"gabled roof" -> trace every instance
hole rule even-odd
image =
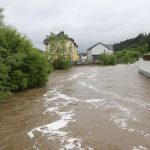
[[[47,37],[43,42],[43,44],[48,45],[49,41],[49,39]],[[68,40],[72,41],[77,48],[78,46],[75,42],[73,38],[69,38],[68,36]],[[65,35],[63,30],[62,32],[61,30],[61,32],[57,34],[57,36],[61,36]]]
[[[100,42],[87,49],[88,50],[90,50],[100,44],[109,49],[109,50],[113,50],[113,48],[114,50],[113,45],[109,44],[104,44]]]

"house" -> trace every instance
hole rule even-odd
[[[86,63],[87,61],[87,53],[80,53],[80,62],[82,63]]]
[[[74,63],[78,61],[79,61],[79,59],[78,48],[77,50],[78,46],[75,42],[74,39],[71,38],[65,35],[63,31],[59,33],[55,36],[61,37],[62,36],[66,36],[67,38],[65,40],[65,49],[66,49],[64,53],[65,53],[69,54],[72,62]],[[43,42],[45,46],[45,49],[48,53],[49,51],[50,56],[52,53],[53,57],[57,58],[55,57],[58,57],[53,55],[57,55],[55,54],[57,53],[53,52],[50,51],[51,43],[49,40],[49,38],[46,38]],[[59,46],[59,41],[58,44]]]
[[[94,45],[88,49],[87,50],[87,58],[88,62],[92,63],[96,63],[99,62],[99,58],[100,54],[105,53],[111,53],[109,54],[113,53],[113,45],[108,44],[108,45],[100,43],[98,43]]]

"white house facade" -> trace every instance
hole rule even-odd
[[[107,45],[100,43],[97,44],[91,47],[87,50],[87,56],[88,62],[95,62],[99,61],[99,58],[100,54],[105,53],[111,53],[109,54],[113,53],[113,46],[111,45]]]

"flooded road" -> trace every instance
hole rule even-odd
[[[150,150],[150,79],[149,79],[142,75],[138,74],[138,66],[134,64],[132,65],[120,65],[112,67],[87,66],[75,67],[67,71],[57,71],[50,75],[48,83],[46,87],[27,91],[14,94],[7,102],[0,105],[0,150]]]

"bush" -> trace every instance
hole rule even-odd
[[[4,27],[0,27],[0,89],[1,97],[5,97],[3,96],[6,90],[7,91],[16,91],[23,90],[29,88],[41,86],[46,83],[46,82],[48,78],[48,72],[52,72],[52,68],[49,64],[46,57],[37,49],[33,47],[31,42],[19,33],[14,29],[10,27],[6,27],[2,26]]]
[[[100,63],[103,65],[108,65],[108,54],[104,53],[100,55]]]
[[[122,50],[124,51],[119,51],[114,53],[116,57],[117,61],[117,63],[126,63],[124,64],[129,63],[134,63],[137,59],[138,61],[138,59],[141,55],[139,52],[135,51],[131,50],[133,51],[127,50]]]
[[[58,70],[69,69],[71,66],[71,60],[68,58],[64,59],[63,57],[58,57],[58,58],[54,60],[52,64],[54,68],[54,69]]]
[[[116,65],[117,61],[116,60],[116,56],[113,54],[104,53],[100,55],[100,63],[103,65]]]
[[[116,56],[113,54],[109,54],[108,57],[108,64],[111,65],[116,65],[117,63]]]
[[[130,63],[131,59],[130,61],[130,57],[128,53],[126,53],[123,57],[123,63]]]

